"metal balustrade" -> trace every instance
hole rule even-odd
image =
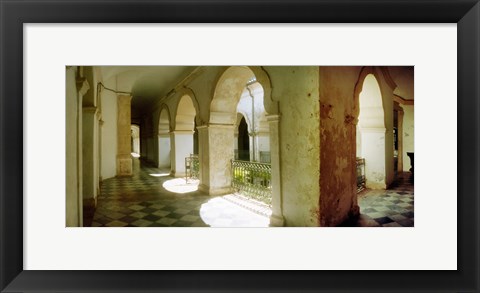
[[[191,156],[185,158],[185,179],[188,184],[188,179],[198,179],[199,177],[199,160],[198,155],[194,154],[189,155]]]
[[[363,158],[358,158],[356,159],[356,163],[357,183],[357,191],[359,192],[365,188],[366,181],[365,172],[365,159]]]
[[[271,206],[272,197],[271,174],[271,164],[253,162],[234,160],[232,160],[232,186],[235,192],[240,193]]]

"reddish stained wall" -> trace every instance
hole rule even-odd
[[[320,120],[320,177],[319,222],[320,226],[337,226],[352,216],[358,214],[359,210],[357,203],[355,162],[356,156],[356,118],[354,112],[354,90],[361,67],[339,67],[320,67],[319,78]]]

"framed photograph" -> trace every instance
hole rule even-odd
[[[1,292],[133,292],[208,291],[421,292],[477,292],[479,288],[479,150],[479,41],[480,5],[477,0],[389,1],[224,1],[0,1],[1,22],[0,103]]]

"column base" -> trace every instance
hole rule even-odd
[[[383,190],[387,189],[387,185],[383,182],[368,182],[367,180],[366,187],[366,188],[370,189],[379,190]]]
[[[269,226],[272,227],[281,227],[285,226],[285,221],[283,217],[284,216],[273,215],[272,214],[270,218],[270,222]]]
[[[83,222],[82,226],[86,227],[90,227],[92,223],[97,204],[97,199],[95,198],[86,198],[88,199],[83,199]]]
[[[117,176],[132,176],[133,172],[132,167],[132,159],[130,154],[126,155],[117,155]]]
[[[198,188],[198,190],[209,195],[213,196],[222,195],[231,194],[233,191],[231,186],[221,187],[210,187],[203,184],[200,184]]]

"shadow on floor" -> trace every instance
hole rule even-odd
[[[409,172],[404,172],[398,174],[396,179],[389,189],[385,190],[372,190],[366,189],[358,194],[358,204],[360,208],[360,214],[358,218],[351,219],[338,226],[345,227],[414,227],[414,187],[413,182]]]

